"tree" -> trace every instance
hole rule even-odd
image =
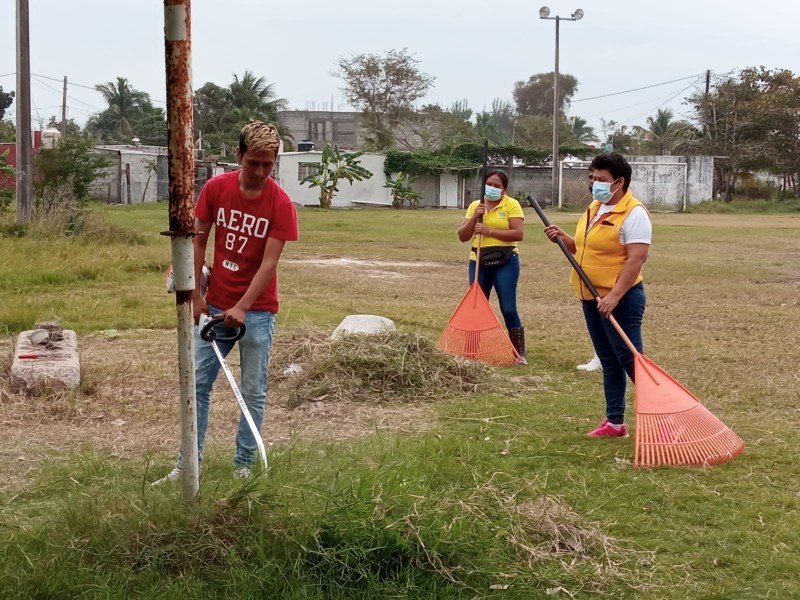
[[[605,143],[609,144],[613,147],[613,151],[625,154],[642,154],[647,145],[647,141],[643,134],[644,130],[640,127],[630,127],[627,125],[621,125],[613,120],[607,121],[601,119],[603,132],[606,137]]]
[[[553,94],[554,72],[536,74],[530,77],[527,82],[519,81],[514,84],[513,96],[516,107],[517,113],[521,115],[553,115]],[[561,112],[569,107],[571,99],[577,91],[578,81],[573,75],[559,73],[559,104]]]
[[[2,86],[0,86],[0,121],[4,118],[6,109],[8,109],[11,105],[15,96],[15,91],[8,92],[4,92]]]
[[[232,98],[229,90],[210,82],[208,82],[194,92],[194,123],[195,129],[201,132],[204,138],[222,133],[225,129],[225,117],[232,103]]]
[[[394,135],[397,145],[405,149],[434,150],[439,149],[446,145],[460,144],[475,140],[475,132],[470,122],[463,117],[467,112],[471,113],[470,109],[462,110],[457,113],[443,109],[437,105],[426,105],[418,111],[408,111],[404,117],[398,121],[394,128]]]
[[[81,128],[79,124],[73,119],[68,119],[66,125],[67,135],[77,135],[81,133]],[[56,118],[56,116],[51,116],[47,125],[48,128],[55,127],[61,131],[62,124],[61,120]]]
[[[588,125],[587,121],[579,116],[576,116],[569,119],[570,134],[568,138],[577,143],[589,143],[598,141],[598,137],[594,134],[594,128]]]
[[[327,142],[322,152],[321,162],[317,173],[308,176],[300,183],[308,183],[310,188],[318,187],[320,191],[319,201],[322,208],[330,209],[335,193],[339,191],[338,182],[343,179],[349,181],[351,185],[356,181],[366,180],[372,177],[373,173],[361,166],[359,159],[365,152],[341,152],[337,146]]]
[[[783,178],[783,186],[785,190],[791,188],[796,196],[800,195],[800,78],[787,69],[768,70],[762,67],[758,69],[747,69],[742,72],[741,77],[746,85],[754,86],[759,90],[750,103],[749,112],[752,125],[751,134],[759,136],[767,143],[755,147],[755,159],[758,164],[772,173]]]
[[[362,123],[369,133],[368,143],[377,150],[387,149],[394,144],[393,127],[412,110],[415,102],[427,94],[434,82],[434,78],[418,69],[419,62],[405,48],[399,51],[392,50],[381,56],[373,54],[358,54],[351,57],[340,59],[338,65],[339,69],[334,75],[344,81],[345,85],[343,89],[346,100],[362,112]]]
[[[648,128],[641,131],[642,135],[647,139],[654,155],[669,155],[680,138],[688,132],[689,125],[682,121],[673,121],[674,112],[668,108],[666,109],[658,109],[656,115],[648,117],[647,122]]]
[[[140,139],[140,144],[158,146],[167,146],[167,127],[166,114],[164,108],[153,106],[149,100],[143,103],[138,114],[134,118],[132,125],[132,131],[135,137]]]
[[[687,102],[693,109],[695,126],[690,137],[681,143],[682,151],[724,157],[715,161],[714,184],[714,194],[720,193],[728,201],[732,200],[735,187],[740,175],[766,166],[765,159],[768,152],[770,133],[764,121],[769,119],[756,113],[763,108],[759,102],[763,93],[762,85],[765,73],[756,69],[744,69],[738,75],[719,82],[709,94],[698,93],[689,98]]]
[[[246,70],[241,79],[234,73],[234,80],[229,87],[231,102],[233,107],[250,112],[256,119],[271,122],[277,121],[277,111],[286,109],[287,103],[285,99],[277,97],[274,88],[274,84],[267,84],[265,77],[257,77],[251,72]]]
[[[14,167],[6,164],[8,155],[10,151],[8,149],[0,155],[0,174],[8,175],[13,177],[16,176],[16,171]]]
[[[227,88],[208,82],[195,91],[194,116],[197,136],[201,131],[204,147],[213,153],[230,156],[238,143],[240,129],[249,122],[260,120],[274,124],[285,144],[290,144],[292,139],[288,130],[278,119],[278,111],[286,109],[287,103],[285,99],[277,97],[273,84],[268,84],[264,77],[258,77],[250,71],[245,71],[240,78],[237,74],[233,74],[233,80]]]
[[[8,121],[0,121],[0,142],[16,142],[16,127],[14,122]]]
[[[410,208],[418,208],[420,200],[422,199],[422,194],[414,190],[410,185],[414,179],[409,175],[400,172],[395,175],[394,179],[388,177],[383,187],[391,190],[391,194],[393,199],[392,206],[395,208],[403,208],[407,202]]]
[[[150,99],[148,93],[132,88],[126,78],[118,76],[116,82],[109,82],[95,86],[96,90],[100,92],[108,106],[105,110],[91,117],[87,123],[87,129],[105,141],[129,141],[134,137],[133,124],[142,115],[143,107],[150,104]]]
[[[48,192],[56,190],[68,190],[73,200],[82,203],[88,200],[89,187],[101,170],[110,164],[105,156],[93,152],[95,141],[86,136],[69,136],[58,140],[53,148],[40,150],[34,158],[34,191],[38,197],[46,196]]]

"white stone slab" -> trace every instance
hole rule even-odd
[[[45,391],[58,391],[76,389],[80,383],[80,367],[76,333],[71,330],[63,330],[63,340],[48,343],[44,345],[34,345],[30,340],[31,330],[19,334],[11,367],[10,380],[12,390],[16,392],[27,392],[33,394]],[[33,355],[37,358],[19,358],[26,355]]]
[[[382,316],[370,315],[348,315],[337,327],[332,334],[331,339],[335,339],[343,334],[376,334],[391,331],[396,331],[395,323],[391,320]]]

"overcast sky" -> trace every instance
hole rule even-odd
[[[341,82],[331,75],[339,58],[357,53],[378,53],[405,47],[421,61],[420,68],[437,79],[426,101],[447,105],[464,98],[473,110],[488,109],[496,96],[510,100],[514,82],[554,68],[554,22],[539,20],[538,7],[547,3],[552,14],[567,17],[579,7],[586,11],[582,21],[561,23],[561,72],[576,76],[580,85],[569,114],[584,117],[599,131],[601,117],[625,124],[641,124],[660,107],[671,107],[678,116],[686,113],[682,98],[703,86],[706,68],[716,77],[747,66],[783,67],[800,74],[800,0],[543,0],[539,2],[459,0],[406,0],[400,3],[377,0],[354,0],[293,2],[257,0],[196,0],[192,3],[193,83],[195,90],[208,80],[223,86],[247,69],[266,77],[293,109],[324,108],[348,109],[342,98]],[[165,100],[163,2],[156,0],[30,0],[33,117],[45,120],[60,113],[62,77],[69,77],[68,113],[80,123],[105,105],[91,86],[123,76],[157,102]],[[6,91],[15,88],[15,1],[0,0],[0,83]],[[680,79],[664,86],[597,99],[589,98]]]

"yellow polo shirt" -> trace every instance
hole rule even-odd
[[[510,230],[510,218],[520,218],[524,220],[524,213],[520,204],[517,200],[504,194],[497,206],[484,214],[483,223],[493,230]],[[518,243],[503,241],[487,235],[483,235],[481,242],[481,247],[494,246],[511,246],[515,248],[514,252],[518,254]],[[476,200],[471,203],[468,208],[466,214],[467,220],[473,216],[480,201]],[[476,260],[476,256],[475,252],[470,252],[470,260]],[[472,244],[473,248],[477,242],[477,236],[473,236]]]

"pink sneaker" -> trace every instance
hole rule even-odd
[[[627,438],[629,434],[627,428],[624,424],[618,429],[614,428],[605,418],[604,421],[594,430],[586,434],[589,437],[614,437]]]

